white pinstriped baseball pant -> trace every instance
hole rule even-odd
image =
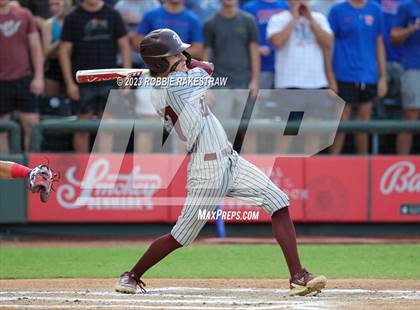
[[[198,218],[199,210],[209,212],[214,211],[217,203],[225,196],[237,198],[244,202],[263,208],[270,216],[276,211],[284,207],[289,206],[289,197],[283,192],[258,168],[238,155],[234,150],[231,155],[221,155],[219,152],[215,160],[204,161],[203,154],[196,153],[192,155],[188,170],[188,195],[184,204],[181,214],[171,232],[172,236],[181,244],[185,246],[191,243],[197,236],[207,221]]]

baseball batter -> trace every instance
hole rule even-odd
[[[175,131],[180,139],[184,141],[191,158],[188,168],[188,194],[182,212],[171,232],[155,240],[130,272],[123,272],[116,286],[116,291],[124,293],[135,293],[138,287],[144,291],[144,284],[140,279],[147,270],[177,248],[188,245],[195,239],[206,222],[198,217],[200,210],[213,211],[217,203],[225,196],[234,197],[263,208],[272,218],[273,233],[283,252],[290,272],[290,295],[314,295],[325,287],[327,279],[323,276],[314,276],[302,267],[298,255],[294,226],[288,212],[289,198],[272,181],[255,166],[238,155],[229,142],[223,127],[204,102],[204,96],[208,87],[179,85],[175,84],[167,88],[156,89],[156,95],[153,101],[156,110],[163,120],[167,132]],[[154,77],[169,77],[179,81],[187,79],[197,79],[209,77],[213,70],[211,64],[194,60],[185,50],[190,46],[182,42],[176,33],[168,29],[159,29],[147,34],[140,45],[140,54]]]

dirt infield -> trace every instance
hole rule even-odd
[[[241,279],[186,279],[182,280],[156,279],[146,279],[148,292],[144,294],[127,295],[119,294],[113,291],[114,279],[43,279],[41,280],[0,280],[0,309],[134,309],[205,309],[209,310],[230,309],[369,309],[420,309],[420,281],[412,280],[368,280],[362,279],[330,280],[327,289],[315,297],[287,297],[287,280]]]
[[[61,238],[55,237],[48,238],[44,237],[40,238],[16,239],[2,239],[0,235],[0,246],[11,247],[40,247],[44,246],[49,247],[70,247],[74,246],[79,247],[99,246],[104,247],[149,245],[155,238],[123,237],[118,238],[114,237],[65,237]],[[336,237],[328,236],[309,236],[305,237],[297,237],[298,244],[388,244],[420,244],[420,236],[409,236],[400,237],[396,236],[392,237],[346,237],[340,236]],[[230,237],[226,238],[200,238],[193,242],[196,244],[277,244],[274,238],[270,237],[253,238],[235,237]]]
[[[271,279],[146,279],[148,294],[125,295],[116,293],[113,289],[116,279],[48,279],[26,280],[0,280],[0,309],[179,309],[189,310],[194,309],[217,310],[260,309],[300,309],[304,310],[327,309],[405,309],[420,309],[420,281],[416,280],[343,279],[330,280],[325,290],[317,297],[287,297],[288,280],[284,279],[275,280]],[[129,240],[83,240],[77,239],[69,240],[42,240],[1,240],[0,245],[9,247],[42,246],[64,247],[97,246],[136,246],[146,244],[150,241],[137,239]],[[302,238],[299,242],[309,244],[342,243],[347,244],[396,243],[396,239],[354,238]],[[258,239],[240,239],[230,238],[223,240],[210,238],[201,240],[197,243],[208,244],[248,243],[250,244],[274,242],[266,238]],[[420,238],[416,237],[397,242],[418,243]]]

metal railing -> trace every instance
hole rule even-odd
[[[0,132],[3,131],[7,131],[9,134],[9,144],[10,152],[13,153],[21,153],[22,150],[21,145],[21,130],[20,126],[17,122],[13,121],[0,121]]]
[[[57,133],[65,133],[86,132],[95,133],[101,124],[101,128],[115,132],[122,130],[130,130],[134,127],[135,131],[150,132],[162,132],[162,122],[158,120],[138,120],[134,121],[124,120],[107,120],[103,121],[97,120],[63,120],[56,119],[52,120],[47,120],[40,123],[32,129],[30,150],[34,152],[41,151],[42,138],[44,133],[52,132]],[[339,122],[338,131],[347,133],[360,132],[364,132],[372,134],[377,137],[380,134],[392,134],[402,132],[420,133],[420,122],[416,121],[390,120],[371,120],[367,121],[351,120]],[[248,129],[256,132],[282,132],[287,124],[288,129],[296,131],[300,128],[310,129],[317,132],[328,131],[337,128],[337,121],[309,121],[302,123],[294,121],[288,122],[269,120],[253,120]],[[245,125],[243,124],[239,125],[237,120],[223,122],[223,125],[226,130],[237,130]]]

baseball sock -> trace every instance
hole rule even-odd
[[[139,278],[150,268],[161,260],[174,250],[183,246],[177,242],[171,234],[166,234],[153,241],[151,245],[132,269],[131,272],[135,273]]]
[[[29,174],[32,169],[29,168],[16,163],[14,163],[11,165],[10,172],[11,178],[28,178]]]
[[[291,277],[294,275],[302,269],[299,257],[297,248],[296,235],[294,225],[289,214],[288,207],[285,207],[275,212],[272,216],[272,228],[274,236],[281,248],[287,263]]]

